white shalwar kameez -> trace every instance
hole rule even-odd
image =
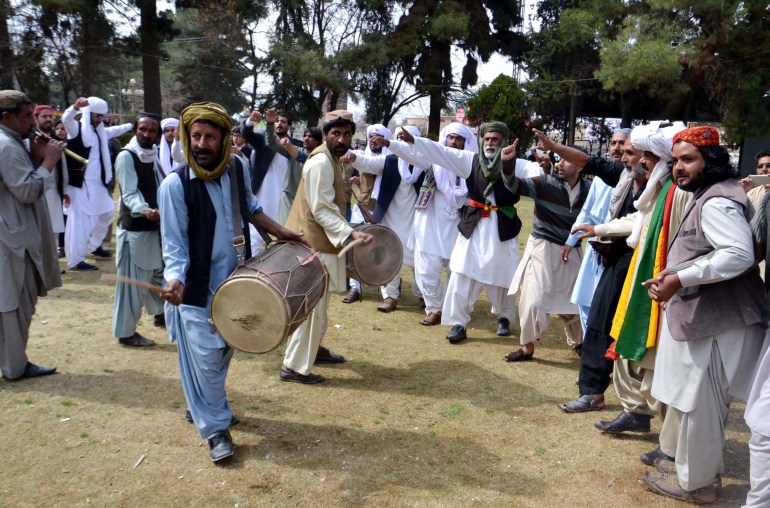
[[[410,173],[409,168],[409,163],[399,158],[399,172],[402,177],[398,187],[380,223],[393,230],[398,237],[403,247],[403,266],[414,268],[414,251],[407,246],[414,222],[415,204],[417,197],[414,187],[414,183],[422,172],[431,166],[424,163],[420,166],[414,166]],[[378,191],[385,162],[386,155],[370,156],[358,152],[352,166],[361,172],[376,175],[375,187]],[[401,278],[398,274],[394,279],[380,288],[383,299],[390,297],[398,300]],[[405,180],[404,176],[410,178]]]
[[[452,276],[448,266],[458,233],[459,218],[458,210],[463,204],[468,191],[465,180],[457,177],[450,171],[434,164],[432,171],[436,181],[436,186],[432,197],[425,207],[415,209],[413,226],[406,246],[414,252],[415,279],[425,303],[425,311],[427,315],[442,311],[445,291],[441,281],[442,268],[447,267],[447,285]],[[408,144],[400,141],[390,141],[390,151],[403,160],[417,167],[429,166],[428,159],[416,154]],[[452,123],[442,131],[440,138],[444,143],[449,132],[462,135],[466,139],[464,151],[474,154],[478,152],[475,138],[467,127],[461,125],[467,132],[463,134],[461,129],[451,129]]]
[[[510,321],[514,321],[516,317],[516,300],[508,295],[508,287],[520,260],[518,237],[504,242],[500,242],[497,221],[497,211],[480,220],[469,238],[458,234],[450,258],[450,268],[452,273],[442,311],[442,325],[460,325],[465,328],[470,321],[470,312],[481,291],[485,287],[494,312]],[[447,148],[428,140],[416,137],[412,150],[419,157],[441,166],[463,180],[467,179],[471,174],[475,154],[467,151]],[[523,179],[539,175],[543,172],[537,163],[519,159],[515,162],[515,175]],[[487,197],[495,206],[494,194]]]
[[[760,325],[754,325],[688,341],[676,341],[671,336],[665,314],[658,346],[652,388],[652,396],[670,407],[666,418],[673,416],[681,422],[675,457],[678,480],[683,489],[691,491],[711,484],[716,474],[724,472],[723,451],[726,422],[732,398],[747,400],[766,332]],[[713,197],[702,206],[701,228],[715,250],[688,263],[689,267],[676,271],[684,288],[727,280],[742,274],[754,264],[753,236],[739,206],[727,198]]]
[[[68,265],[71,269],[85,260],[87,255],[100,247],[106,235],[115,211],[115,202],[102,181],[101,165],[104,164],[107,184],[113,180],[113,172],[106,141],[132,130],[132,123],[127,123],[118,126],[106,127],[99,125],[95,132],[99,135],[101,143],[96,142],[91,146],[85,171],[83,186],[79,188],[69,185],[66,190],[70,198],[65,235],[65,249]],[[77,137],[79,125],[75,117],[78,112],[72,106],[63,113],[62,120],[69,139]],[[80,124],[82,130],[94,129],[90,124],[91,105],[81,109],[83,120]],[[104,103],[104,113],[106,113],[106,103]],[[88,120],[88,126],[84,119]]]

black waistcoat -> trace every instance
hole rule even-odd
[[[484,191],[489,183],[480,166],[478,153],[474,158],[471,174],[466,180],[468,191],[468,198],[481,203],[485,203]],[[466,238],[470,238],[478,223],[482,218],[482,209],[471,207],[466,204],[460,210],[460,221],[458,228],[461,234]],[[516,237],[520,232],[522,224],[517,214],[510,218],[501,212],[493,211],[497,214],[498,224],[498,232],[500,241],[506,241]],[[513,193],[506,188],[501,177],[493,186],[493,194],[497,206],[514,206],[519,200],[519,195]]]
[[[153,162],[143,163],[133,151],[127,150],[121,150],[130,154],[133,160],[134,168],[138,178],[137,187],[140,192],[151,209],[158,209],[157,196],[157,180]],[[119,224],[122,229],[129,231],[157,231],[159,228],[159,222],[150,220],[143,216],[136,217],[132,217],[131,211],[125,204],[121,196],[119,207]]]
[[[208,303],[211,261],[216,223],[216,211],[206,188],[205,181],[199,178],[189,179],[189,166],[185,166],[174,171],[179,175],[183,185],[188,216],[188,228],[187,232],[189,245],[190,262],[186,276],[186,283],[182,303],[189,305],[205,308]],[[248,211],[244,190],[245,186],[241,164],[237,157],[231,156],[230,165],[235,160],[238,183],[240,207],[242,219],[246,225],[243,229],[245,240],[245,259],[251,258],[251,248],[248,224],[249,220]],[[230,192],[229,186],[224,192]]]
[[[83,164],[66,154],[65,155],[67,163],[69,183],[72,187],[82,188],[84,180],[84,176],[85,168]],[[78,121],[78,133],[76,137],[67,140],[67,148],[83,158],[88,159],[90,155],[90,148],[84,145],[82,139],[82,126]],[[101,169],[101,179],[103,184],[107,187],[106,178],[106,171],[101,156],[101,144],[99,138],[96,139],[99,144],[97,152],[99,153],[99,165]]]

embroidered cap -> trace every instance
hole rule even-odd
[[[680,131],[674,136],[672,146],[681,141],[686,142],[699,147],[714,146],[718,146],[720,143],[719,134],[717,130],[710,126],[698,126]]]
[[[12,109],[18,106],[22,103],[30,103],[29,98],[22,92],[15,90],[0,90],[0,108],[5,109]]]
[[[353,115],[350,111],[344,110],[335,110],[327,113],[324,118],[324,122],[329,122],[339,118],[353,122]]]
[[[53,108],[51,106],[40,104],[42,105],[37,105],[34,110],[34,116],[35,116],[39,115],[42,111],[47,110],[49,110],[53,112]]]

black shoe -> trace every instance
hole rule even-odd
[[[156,343],[152,340],[144,337],[138,333],[134,333],[132,336],[118,339],[119,344],[123,346],[132,347],[150,347],[155,346]]]
[[[39,377],[53,374],[56,370],[56,367],[43,367],[27,362],[24,372],[22,377],[29,378]]]
[[[82,261],[75,265],[76,266],[70,268],[71,270],[76,271],[91,271],[98,270],[98,267],[94,265],[84,262],[86,261]]]
[[[153,322],[154,326],[159,327],[166,327],[165,316],[164,314],[159,314],[154,316]]]
[[[184,421],[189,424],[193,424],[195,422],[194,421],[189,410],[190,409],[188,409],[185,414]],[[229,426],[233,426],[238,424],[240,420],[234,415],[233,415],[230,422]]]
[[[233,456],[234,454],[232,439],[229,431],[215,433],[208,441],[210,448],[210,454],[211,460],[215,463],[217,463]]]
[[[497,333],[498,336],[510,336],[510,323],[508,319],[503,317],[498,320]]]
[[[318,364],[337,364],[346,362],[345,357],[341,355],[332,353],[328,348],[321,346],[318,351],[316,356],[315,363]]]
[[[595,427],[602,432],[612,433],[633,432],[643,432],[645,433],[650,431],[650,424],[651,416],[647,415],[637,414],[623,411],[618,417],[611,421],[599,421],[595,422]]]
[[[640,459],[643,464],[654,467],[656,460],[660,460],[662,459],[671,461],[675,461],[675,457],[669,456],[661,451],[659,447],[654,450],[650,452],[640,455]]]
[[[467,338],[466,330],[463,326],[459,325],[454,325],[448,334],[447,334],[446,338],[450,343],[455,344],[461,342]]]
[[[112,252],[100,246],[92,252],[93,255],[100,258],[107,259],[112,258],[113,256]]]
[[[301,374],[285,367],[282,367],[279,374],[281,381],[291,382],[295,382],[303,384],[315,384],[323,382],[326,379],[320,375],[310,373],[306,375]]]

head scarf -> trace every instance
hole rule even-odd
[[[413,184],[419,180],[422,170],[409,169],[410,164],[406,161],[400,158],[398,160],[398,167],[402,180],[408,183]],[[403,130],[409,133],[415,138],[421,137],[420,129],[415,126],[407,125],[408,126],[397,127],[394,132],[393,139],[398,139],[399,133]]]
[[[365,150],[365,155],[370,156],[374,156],[378,154],[373,153],[369,145],[369,139],[374,135],[380,135],[386,139],[390,139],[391,135],[391,131],[381,124],[374,124],[367,127],[366,134],[367,144]],[[382,155],[386,155],[391,153],[387,147],[383,147],[380,153]]]
[[[715,128],[708,126],[699,126],[697,127],[689,128],[682,131],[675,136],[673,140],[673,144],[681,141],[689,143],[699,147],[714,146],[718,146],[720,143],[719,133]]]
[[[163,131],[169,127],[179,127],[179,120],[174,118],[166,118],[161,121],[161,136],[159,154],[160,166],[165,177],[172,172],[174,168],[174,162],[171,151],[171,144],[168,143],[163,135]]]
[[[613,130],[613,134],[618,133],[624,134],[627,138],[631,133],[631,129],[629,128],[618,128]]]
[[[506,124],[502,122],[493,121],[483,124],[479,130],[478,142],[480,155],[479,160],[482,171],[488,181],[488,185],[484,192],[484,196],[488,196],[492,193],[494,184],[500,179],[502,166],[502,148],[507,146],[510,135],[510,131]],[[492,161],[488,160],[483,151],[483,136],[489,132],[498,132],[502,134],[503,138],[500,148]]]
[[[80,120],[81,128],[81,139],[85,147],[89,148],[98,144],[102,165],[105,169],[106,175],[106,183],[112,182],[112,167],[108,144],[108,136],[103,122],[99,122],[95,129],[91,122],[91,114],[107,115],[108,111],[108,103],[99,97],[88,97],[88,105],[80,109],[82,115]]]
[[[183,110],[180,117],[180,136],[183,150],[189,166],[198,178],[205,180],[216,179],[224,173],[229,162],[231,147],[231,143],[223,137],[221,150],[218,164],[213,170],[206,169],[200,166],[195,159],[192,151],[189,132],[192,126],[196,121],[205,120],[212,123],[228,132],[232,131],[232,121],[226,111],[221,105],[211,102],[203,102],[192,104]]]
[[[626,241],[629,246],[634,247],[638,244],[645,216],[653,211],[658,195],[659,190],[668,178],[670,174],[668,163],[672,155],[672,141],[678,133],[686,127],[680,122],[676,122],[672,125],[663,128],[659,126],[664,122],[656,121],[649,124],[636,127],[631,131],[630,138],[632,144],[638,150],[651,152],[661,159],[652,170],[644,191],[634,203],[635,208],[640,212],[637,217],[631,234]]]
[[[466,181],[445,168],[435,165],[430,171],[435,182],[435,186],[439,191],[436,205],[443,213],[445,217],[453,220],[457,217],[459,208],[464,205],[467,193]],[[458,122],[452,122],[439,132],[439,143],[445,146],[448,134],[454,134],[465,138],[464,150],[473,153],[478,153],[478,146],[476,142],[474,133],[466,126]],[[429,180],[427,172],[425,180]]]
[[[439,143],[446,146],[446,140],[449,134],[454,134],[463,137],[465,140],[464,150],[474,153],[478,153],[478,146],[475,142],[475,135],[468,127],[458,122],[452,122],[442,129],[439,134]]]

